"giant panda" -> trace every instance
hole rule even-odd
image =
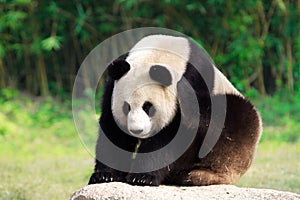
[[[216,67],[205,51],[198,46],[195,42],[188,38],[180,36],[162,35],[149,35],[138,41],[129,52],[109,64],[107,68],[108,76],[101,105],[102,113],[99,121],[100,127],[96,148],[96,162],[94,171],[89,180],[89,184],[117,181],[128,183],[134,185],[151,185],[155,186],[163,184],[198,186],[216,184],[234,184],[246,171],[251,165],[262,130],[261,118],[257,110],[250,101],[245,98]],[[205,139],[209,126],[213,126],[218,118],[212,118],[212,102],[218,102],[218,99],[225,99],[225,107],[220,106],[220,113],[225,112],[224,121],[221,127],[212,127],[213,133],[219,130],[220,134],[215,144],[211,147],[206,155],[200,157],[199,150],[207,144]],[[181,148],[180,143],[158,154],[147,154],[161,149],[172,142],[180,130],[183,138],[190,135],[194,132],[195,136],[181,155],[176,157],[177,149]],[[121,168],[116,168],[111,163],[117,164],[123,158],[108,145],[107,141],[132,155],[125,169]],[[173,160],[159,168],[151,171],[148,169],[165,160]],[[138,161],[135,159],[137,154],[145,155],[143,159]],[[104,156],[109,159],[109,163],[105,163],[100,159]],[[134,166],[139,166],[140,171],[129,170]],[[196,98],[197,104],[191,103],[193,94]]]

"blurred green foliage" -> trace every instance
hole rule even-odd
[[[300,126],[299,122],[300,116],[300,94],[292,94],[287,91],[282,91],[277,93],[272,96],[263,97],[258,95],[254,98],[252,97],[253,100],[261,114],[263,120],[263,124],[264,130],[261,141],[272,141],[274,140],[280,142],[296,142],[300,141],[300,133],[299,135]]]
[[[71,105],[70,101],[65,100],[64,102],[59,101],[51,97],[43,98],[29,96],[14,90],[2,89],[4,90],[0,90],[0,117],[1,121],[0,128],[0,135],[7,137],[13,137],[15,138],[23,135],[22,127],[31,128],[36,128],[52,130],[51,136],[67,138],[74,136],[75,132],[73,123],[72,118]],[[44,134],[37,135],[32,134],[25,136],[31,138],[40,137]]]
[[[195,1],[168,0],[158,1],[132,0],[98,1],[93,0],[77,1],[9,0],[1,0],[0,9],[0,88],[22,89],[36,95],[52,95],[65,97],[71,93],[76,72],[86,55],[98,44],[112,35],[129,29],[143,27],[163,27],[173,29],[184,33],[203,45],[215,61],[217,65],[239,90],[246,92],[255,89],[262,95],[269,94],[285,89],[292,93],[300,91],[300,79],[300,2],[295,0],[245,1],[240,0],[234,1],[215,0]]]
[[[65,139],[72,137],[77,133],[74,127],[71,109],[72,109],[71,101],[58,101],[57,99],[50,97],[45,98],[41,97],[35,97],[13,90],[4,89],[0,91],[0,121],[3,121],[0,125],[0,136],[7,137],[17,137],[16,132],[22,135],[22,131],[16,131],[21,127],[46,129],[51,132],[51,137],[61,137]],[[272,96],[266,96],[264,97],[258,94],[256,90],[246,92],[246,96],[252,100],[257,107],[262,116],[264,129],[261,141],[293,142],[294,143],[300,141],[300,133],[299,135],[300,126],[299,122],[300,116],[300,94],[298,93],[294,95],[286,91],[282,91]],[[86,127],[87,132],[91,133],[91,136],[86,135],[87,138],[83,138],[90,144],[94,144],[97,130],[94,126],[101,113],[98,100],[96,100],[96,116],[91,116],[83,111],[78,114],[82,117],[84,126]],[[74,106],[86,106],[81,102],[73,102]],[[29,137],[34,138],[44,136],[31,134]],[[100,98],[102,91],[100,88],[96,98]]]

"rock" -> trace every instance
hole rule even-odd
[[[161,186],[157,187],[149,186],[132,186],[125,183],[115,182],[107,183],[89,185],[82,188],[77,191],[72,195],[71,200],[119,200],[123,199],[134,200],[159,200],[163,199],[170,200],[192,200],[196,199],[207,200],[215,200],[238,199],[245,200],[249,199],[254,200],[267,200],[265,199],[274,200],[278,199],[283,200],[300,200],[300,195],[296,194],[297,193],[286,192],[269,189],[241,188],[237,187],[233,185],[216,185],[206,186],[196,187],[198,186],[191,187]]]

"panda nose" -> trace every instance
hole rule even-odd
[[[130,132],[132,132],[134,134],[139,134],[143,132],[143,129],[139,129],[135,130],[130,130]]]

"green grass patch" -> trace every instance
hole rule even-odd
[[[0,140],[1,145],[0,150],[0,199],[68,199],[73,191],[87,184],[87,182],[92,171],[94,162],[93,158],[82,145],[77,135],[70,139],[55,138],[46,130],[44,130],[44,136],[31,138],[30,137],[14,138],[11,140]],[[37,134],[41,132],[41,129],[30,128],[30,132],[24,128],[24,134]]]
[[[87,184],[89,177],[92,172],[94,163],[94,159],[83,146],[75,128],[72,117],[70,102],[59,102],[52,98],[44,99],[29,97],[27,95],[14,93],[14,95],[10,95],[0,98],[0,164],[0,199],[13,199],[17,200],[38,199],[68,199],[75,190]]]
[[[300,163],[299,159],[300,151],[300,143],[291,143],[272,141],[265,141],[259,145],[255,160],[250,168],[237,184],[239,186],[249,187],[264,188],[269,188],[286,191],[291,191],[295,192],[300,193]]]

